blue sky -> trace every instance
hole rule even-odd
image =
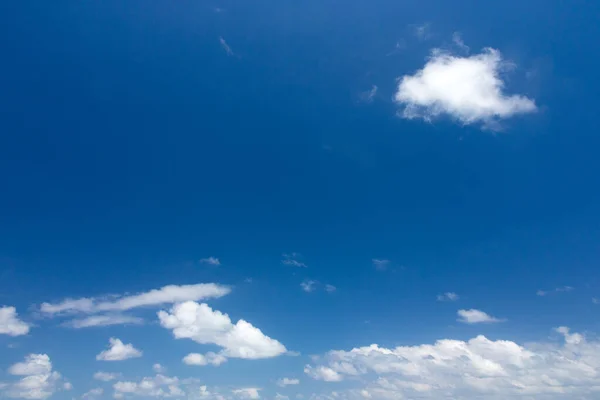
[[[599,58],[593,50],[600,38],[599,5],[589,1],[388,1],[154,1],[5,2],[0,5],[0,294],[0,397],[38,399],[341,399],[594,399],[600,386],[599,260],[600,208],[597,105]]]

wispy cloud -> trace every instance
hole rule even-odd
[[[359,97],[360,97],[360,101],[364,102],[365,103],[372,103],[378,91],[378,86],[374,85],[370,89],[361,93]]]
[[[459,317],[458,321],[468,324],[487,323],[492,323],[503,322],[506,320],[502,319],[496,318],[482,311],[474,309],[466,310],[462,309],[457,312]]]
[[[447,292],[437,296],[437,300],[440,301],[456,301],[460,298],[459,297],[456,293],[452,292]]]
[[[299,261],[299,260],[301,256],[299,253],[293,252],[291,253],[284,253],[283,256],[282,264],[296,267],[305,268],[308,266],[303,262]]]
[[[454,32],[452,38],[453,43],[461,50],[468,54],[470,51],[470,47],[465,44],[460,33],[458,32]]]
[[[430,38],[431,36],[431,27],[430,23],[422,23],[424,24],[416,25],[412,25],[412,30],[414,35],[420,40],[425,40]]]
[[[325,291],[327,291],[329,293],[335,292],[337,289],[334,285],[328,284],[326,284],[325,287]]]
[[[205,264],[215,266],[220,266],[221,264],[220,260],[218,258],[214,257],[210,256],[212,257],[204,258],[203,258],[198,261],[202,264]]]
[[[545,291],[543,290],[537,290],[536,295],[541,297],[553,294],[555,294],[567,292],[574,290],[574,288],[570,286],[562,286],[564,287],[559,287],[554,289]]]
[[[318,282],[313,280],[304,280],[300,285],[303,291],[304,290],[306,292],[313,292],[315,289],[315,287]]]
[[[383,271],[387,270],[390,265],[390,260],[384,259],[372,259],[372,264],[375,268],[376,270]]]
[[[219,42],[221,46],[228,56],[235,56],[235,54],[224,38],[222,37],[223,36],[219,37]]]
[[[63,325],[76,329],[116,325],[136,325],[143,324],[144,320],[140,318],[126,315],[116,314],[114,315],[97,315],[79,319],[75,319],[67,322]]]

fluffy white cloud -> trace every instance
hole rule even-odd
[[[133,344],[125,344],[120,340],[116,338],[110,338],[109,341],[110,345],[108,350],[103,351],[95,357],[97,360],[108,361],[119,361],[128,359],[133,358],[141,357],[143,353],[139,350],[134,348]]]
[[[474,309],[467,310],[462,309],[457,312],[459,317],[458,321],[469,324],[484,323],[490,323],[503,322],[504,320],[493,317],[482,311]]]
[[[260,399],[260,393],[259,395],[260,388],[240,388],[242,389],[237,389],[232,391],[236,396],[242,399]]]
[[[191,353],[184,357],[182,361],[187,365],[204,366],[209,365],[218,366],[226,362],[228,360],[225,356],[211,352],[209,352],[205,355],[195,353]]]
[[[104,392],[105,391],[101,388],[95,388],[93,389],[92,389],[82,395],[82,399],[87,400],[93,400],[97,398],[103,394]]]
[[[52,315],[66,313],[86,313],[90,314],[102,312],[109,312],[124,311],[140,307],[157,306],[192,300],[195,301],[213,298],[218,298],[229,294],[231,290],[229,287],[212,283],[202,283],[204,284],[186,285],[171,285],[134,295],[126,296],[113,296],[109,299],[88,298],[76,299],[67,299],[57,304],[43,303],[40,308],[41,312],[47,315]]]
[[[15,336],[26,335],[30,329],[30,325],[20,320],[16,311],[15,307],[10,307],[6,306],[4,307],[0,307],[0,335],[3,334],[11,336]]]
[[[456,301],[460,298],[459,297],[456,293],[452,292],[447,292],[437,296],[437,300],[440,301]]]
[[[45,399],[49,397],[61,388],[68,389],[68,383],[62,381],[60,373],[53,371],[52,364],[48,355],[44,354],[29,354],[24,361],[13,365],[7,370],[11,375],[22,376],[20,380],[10,384],[6,384],[3,389],[8,397],[28,399]]]
[[[149,397],[181,397],[185,396],[185,392],[181,387],[182,382],[176,377],[170,377],[158,374],[153,377],[144,377],[140,382],[126,381],[122,381],[116,382],[113,386],[115,398],[121,398],[126,395],[132,396]]]
[[[329,382],[338,382],[342,380],[343,376],[332,368],[325,366],[321,366],[313,367],[307,364],[304,369],[305,373],[314,379]]]
[[[399,86],[394,98],[403,108],[402,115],[406,118],[421,118],[430,120],[443,114],[448,115],[464,124],[480,123],[491,125],[497,120],[519,114],[534,112],[536,108],[534,101],[526,97],[518,95],[507,95],[503,93],[504,83],[500,76],[502,71],[510,65],[503,61],[499,51],[489,48],[478,54],[464,57],[451,55],[438,49],[434,51],[424,67],[413,75],[407,75],[399,79]]]
[[[221,264],[219,259],[211,256],[212,257],[204,258],[199,260],[200,263],[205,264],[216,266],[220,266]]]
[[[520,344],[510,341],[490,340],[481,335],[467,341],[443,339],[430,345],[402,346],[390,349],[373,345],[345,351],[332,351],[326,354],[320,367],[327,368],[343,376],[357,376],[369,382],[365,388],[373,399],[431,398],[478,399],[504,400],[508,398],[523,399],[590,399],[598,397],[600,387],[600,340],[589,341],[582,334],[572,333],[565,326],[555,330],[563,338],[562,342]]]
[[[71,327],[77,329],[92,327],[105,326],[118,325],[139,324],[143,324],[143,319],[136,317],[118,314],[111,314],[107,315],[95,315],[80,319],[76,319],[66,322],[65,326]]]
[[[99,371],[94,374],[94,379],[102,381],[107,382],[118,379],[121,375],[117,373],[111,373]]]
[[[278,380],[277,383],[278,386],[283,387],[290,385],[297,385],[300,383],[299,379],[289,378],[285,377],[283,378]]]
[[[162,326],[173,331],[175,338],[188,338],[202,344],[215,344],[223,348],[221,354],[226,357],[252,359],[268,358],[279,356],[287,351],[283,344],[263,334],[261,330],[244,320],[239,320],[236,324],[232,323],[228,315],[211,309],[207,304],[199,304],[192,301],[174,305],[170,312],[161,311],[157,314]]]

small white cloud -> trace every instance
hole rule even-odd
[[[234,56],[235,54],[231,48],[228,44],[223,37],[219,37],[219,42],[221,46],[228,56]]]
[[[291,378],[284,377],[284,378],[278,380],[277,383],[278,386],[283,387],[290,385],[297,385],[300,383],[299,379]]]
[[[18,336],[25,335],[30,331],[30,325],[26,323],[19,319],[15,307],[10,307],[6,306],[4,307],[0,307],[0,335]]]
[[[284,254],[283,253],[283,257],[282,264],[289,266],[297,267],[302,268],[307,268],[307,265],[299,260],[301,256],[299,253],[292,252],[294,253]]]
[[[570,286],[562,286],[564,287],[559,287],[549,291],[539,290],[536,293],[536,295],[541,297],[546,296],[552,294],[556,294],[565,292],[569,292],[573,290],[574,290],[574,288]]]
[[[383,271],[387,270],[387,269],[390,265],[390,260],[384,259],[374,259],[376,258],[372,259],[372,264],[376,270]]]
[[[220,266],[221,264],[220,260],[217,258],[210,256],[212,257],[204,258],[199,260],[200,263],[215,266]]]
[[[69,382],[65,382],[63,385],[63,389],[66,391],[69,391],[73,389],[73,385]]]
[[[300,285],[303,291],[308,292],[312,292],[315,290],[315,286],[317,283],[316,281],[312,280],[304,280]]]
[[[161,324],[164,328],[171,329],[176,339],[186,338],[191,339],[201,344],[214,344],[223,348],[221,354],[226,357],[231,358],[256,359],[275,357],[286,353],[287,349],[278,341],[263,334],[262,331],[243,319],[241,319],[234,325],[228,315],[214,310],[206,304],[199,304],[193,301],[177,304],[169,312],[161,311],[157,314]]]
[[[213,352],[209,352],[205,355],[197,353],[191,353],[184,357],[182,361],[188,365],[200,366],[204,366],[209,365],[218,366],[226,362],[227,358],[221,354],[217,354]]]
[[[484,323],[490,323],[503,322],[504,320],[493,317],[482,311],[474,309],[466,310],[462,309],[457,312],[459,317],[458,321],[469,324]]]
[[[159,373],[164,373],[166,372],[166,368],[160,364],[159,363],[155,363],[153,366],[153,371],[158,374]]]
[[[105,391],[101,388],[94,388],[83,394],[81,398],[84,400],[94,400],[101,396],[104,392]]]
[[[447,115],[466,125],[480,122],[485,126],[490,127],[496,124],[498,120],[517,115],[536,111],[536,106],[533,100],[519,95],[507,95],[503,94],[504,84],[499,73],[510,64],[503,61],[500,52],[489,47],[479,54],[465,57],[457,56],[436,49],[423,68],[412,75],[406,75],[399,79],[399,85],[394,100],[403,107],[401,115],[407,119],[420,118],[429,121],[441,115]]]
[[[99,371],[94,374],[94,379],[102,381],[107,382],[118,379],[121,375],[117,373],[111,373]]]
[[[260,388],[240,388],[242,389],[237,389],[232,391],[236,396],[242,399],[260,399],[260,393],[259,395]]]
[[[68,388],[67,382],[62,381],[61,374],[53,370],[49,356],[45,354],[31,354],[26,357],[24,362],[17,363],[10,367],[8,371],[10,375],[23,376],[20,380],[16,382],[4,385],[3,391],[7,396],[12,398],[35,399],[39,399],[43,400],[50,397],[58,390]]]
[[[456,293],[452,292],[447,292],[437,296],[437,300],[440,301],[456,301],[460,298],[459,297]]]
[[[326,284],[325,286],[325,290],[330,293],[334,292],[338,289],[336,287],[330,284]]]
[[[120,361],[133,358],[141,357],[143,353],[139,350],[134,348],[133,344],[125,344],[120,340],[116,338],[110,338],[109,341],[110,345],[108,350],[103,351],[95,357],[97,360],[108,361]]]
[[[158,374],[154,377],[144,377],[140,382],[126,381],[121,381],[117,382],[113,385],[114,393],[113,397],[118,399],[127,396],[138,396],[147,399],[157,397],[167,398],[178,397],[183,397],[186,393],[182,390],[181,386],[184,382],[176,377],[170,377]]]
[[[110,314],[108,315],[100,315],[92,316],[80,319],[75,319],[67,322],[63,325],[76,329],[116,325],[138,325],[144,322],[142,318],[118,314]]]
[[[305,365],[304,372],[312,378],[316,380],[320,380],[328,382],[338,382],[342,380],[343,376],[336,371],[329,367],[325,366],[321,366],[313,367],[309,365]]]

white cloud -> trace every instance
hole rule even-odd
[[[437,300],[440,301],[456,301],[460,298],[459,297],[456,293],[452,292],[447,292],[437,296]]]
[[[182,382],[176,377],[170,377],[158,374],[154,377],[145,377],[138,382],[128,381],[122,381],[116,382],[113,386],[115,398],[120,398],[127,395],[132,396],[140,396],[145,398],[152,397],[162,397],[166,398],[171,397],[181,397],[185,395],[185,393],[181,387]]]
[[[73,385],[69,382],[65,382],[63,385],[63,389],[67,391],[69,391],[73,389]]]
[[[108,361],[120,361],[133,358],[141,357],[143,353],[139,350],[134,348],[133,344],[125,344],[120,340],[116,338],[110,338],[109,340],[110,346],[108,350],[103,351],[95,357],[97,360]]]
[[[175,338],[188,338],[202,344],[215,344],[223,348],[221,353],[224,357],[254,359],[276,357],[286,352],[285,346],[276,340],[264,335],[260,330],[241,318],[236,324],[232,323],[228,315],[211,309],[207,304],[200,304],[191,301],[174,305],[170,312],[160,311],[158,316],[162,326],[173,331]]]
[[[191,353],[184,357],[182,361],[187,365],[204,366],[209,365],[218,366],[226,362],[227,358],[221,354],[217,354],[213,352],[210,352],[205,355],[200,354],[196,353]]]
[[[283,378],[278,380],[277,383],[278,386],[283,387],[290,385],[297,385],[300,383],[299,379],[289,378],[285,377]]]
[[[279,393],[275,393],[277,394],[275,395],[274,400],[289,400],[289,396],[283,395]]]
[[[385,270],[389,267],[390,263],[390,260],[384,259],[372,259],[372,263],[376,270],[383,271]]]
[[[316,281],[312,280],[304,280],[300,285],[303,291],[307,292],[311,292],[315,290],[315,286],[317,283]]]
[[[236,396],[242,399],[260,399],[260,393],[259,395],[260,388],[240,388],[242,389],[237,389],[232,391]]]
[[[372,103],[378,91],[378,86],[374,85],[373,85],[370,90],[363,92],[359,96],[361,101],[365,103]]]
[[[121,375],[117,373],[110,373],[101,371],[94,373],[94,379],[102,381],[107,382],[118,379]]]
[[[220,266],[221,264],[219,259],[211,256],[211,257],[200,259],[199,262],[203,264],[206,264],[214,266]]]
[[[481,123],[491,128],[500,119],[507,118],[514,115],[534,112],[536,108],[534,101],[526,97],[518,95],[504,95],[503,90],[505,85],[499,74],[510,65],[503,61],[500,52],[489,47],[479,54],[464,57],[451,55],[438,49],[434,51],[424,67],[413,75],[406,75],[399,79],[399,85],[394,100],[403,107],[402,116],[409,119],[416,118],[430,120],[441,115],[448,115],[463,124]]]
[[[460,33],[458,32],[454,32],[452,38],[452,40],[457,47],[461,50],[466,53],[469,53],[470,49],[464,42]]]
[[[325,366],[321,366],[313,367],[309,365],[305,365],[304,372],[311,377],[316,380],[320,380],[328,382],[338,382],[342,380],[343,376],[332,368]]]
[[[503,400],[511,398],[526,400],[540,399],[553,400],[597,398],[600,387],[600,340],[589,341],[582,334],[572,333],[565,327],[555,329],[563,338],[562,343],[531,343],[527,345],[520,345],[514,342],[502,340],[492,341],[481,335],[467,341],[444,339],[431,344],[385,348],[375,344],[346,351],[331,351],[324,356],[322,365],[316,367],[329,368],[343,377],[356,377],[367,384],[365,388],[373,399],[436,398]]]
[[[97,398],[103,394],[104,392],[105,391],[101,388],[94,388],[83,394],[81,398],[84,400],[93,400]]]
[[[0,307],[0,335],[5,334],[3,335],[15,336],[26,335],[30,329],[30,325],[20,320],[16,311],[15,307],[3,306],[5,307]]]
[[[535,294],[541,297],[546,296],[548,296],[547,295],[560,293],[567,292],[574,290],[574,288],[570,286],[565,286],[563,287],[559,287],[549,291],[539,290]]]
[[[160,364],[159,363],[155,363],[152,368],[153,368],[153,371],[157,373],[164,373],[166,372],[166,368]]]
[[[503,322],[504,320],[493,317],[482,311],[474,309],[467,310],[462,309],[457,312],[459,317],[458,321],[469,324],[484,323],[488,323]]]
[[[107,315],[95,315],[79,319],[75,319],[67,322],[63,325],[76,329],[91,327],[95,327],[117,325],[127,325],[131,324],[136,325],[143,324],[143,319],[136,317],[118,314],[111,314]]]
[[[66,383],[62,381],[60,373],[53,371],[52,364],[48,355],[44,354],[31,354],[26,357],[24,362],[16,363],[7,370],[11,375],[22,376],[20,380],[10,384],[6,384],[4,388],[6,395],[13,398],[34,399],[46,399],[52,395],[62,387],[65,389],[69,386],[64,386]]]
[[[330,284],[326,284],[325,286],[325,290],[330,293],[334,292],[338,289],[336,287]]]
[[[223,37],[219,37],[219,42],[221,46],[228,56],[234,56],[235,54],[231,48],[228,44]]]
[[[292,252],[294,253],[283,254],[283,257],[282,264],[289,266],[297,267],[302,268],[307,268],[307,265],[298,259],[302,256],[298,253]]]
[[[168,285],[161,288],[133,295],[106,296],[101,298],[66,299],[59,303],[43,303],[40,307],[40,311],[47,316],[82,313],[87,314],[95,314],[105,312],[119,312],[141,307],[158,306],[186,301],[196,301],[225,296],[232,291],[229,287],[213,283],[203,283],[191,285]],[[65,325],[80,328],[91,326],[99,326],[112,325],[118,323],[128,324],[141,322],[141,319],[117,314],[110,314],[71,321]]]

